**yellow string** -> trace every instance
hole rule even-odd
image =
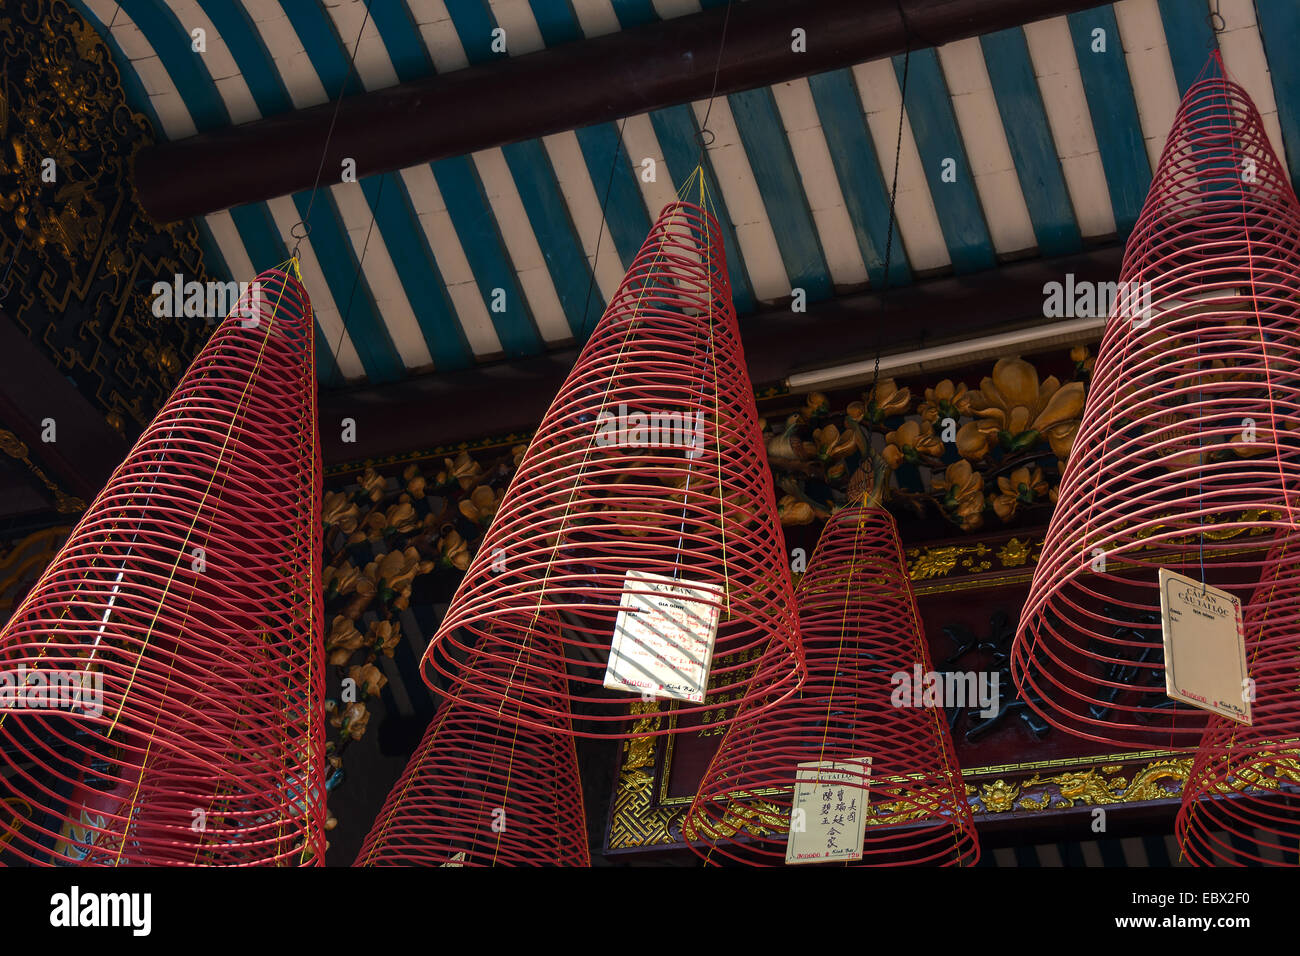
[[[197,524],[217,477],[232,436],[236,419],[247,410],[249,393],[254,379],[262,366],[271,330],[270,324],[262,338],[254,368],[247,377],[235,411],[231,418],[218,458],[203,494],[195,510],[194,517],[183,541],[177,552],[177,558],[158,601],[143,644],[137,654],[135,665],[114,718],[105,736],[113,735],[129,696],[141,661],[152,637],[152,633]],[[150,731],[145,754],[132,796],[128,818],[123,830],[114,866],[120,863],[143,781],[163,709],[158,708]],[[270,323],[274,324],[287,283],[282,283],[271,314]]]
[[[581,487],[581,479],[589,462],[595,439],[594,431],[580,461],[579,474],[564,510],[542,581],[537,601],[524,643],[515,659],[506,686],[513,686],[515,676],[532,643],[532,632],[538,620],[552,569],[574,502]],[[638,293],[630,320],[601,400],[601,409],[606,410],[615,378],[632,340],[632,334],[641,320],[637,317],[643,300],[649,290],[650,283],[646,282]],[[506,769],[507,777],[502,797],[503,803],[507,801],[513,776],[513,765],[520,725],[516,719]],[[700,179],[700,189],[704,190],[704,172],[701,164],[687,178],[676,192],[676,199],[681,200],[689,191],[697,175]],[[722,489],[719,482],[720,522],[723,526],[724,589],[729,593],[727,582],[725,540],[725,522],[721,517]],[[645,273],[652,272],[663,259],[663,250],[660,246]],[[498,857],[504,830],[498,832],[493,858],[494,865]],[[714,353],[715,387],[715,432],[719,416],[717,408],[716,355]],[[710,284],[708,315],[712,315],[712,285]],[[502,699],[498,707],[498,718],[502,715],[506,700]],[[710,322],[710,340],[712,352],[712,326]],[[719,447],[719,470],[721,451]],[[533,441],[540,436],[540,431]]]

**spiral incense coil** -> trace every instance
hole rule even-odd
[[[325,843],[322,604],[318,576],[321,477],[313,364],[313,319],[307,293],[296,276],[275,268],[260,275],[217,329],[0,635],[0,805],[24,806],[23,814],[0,814],[0,851],[10,862],[43,865],[315,865],[323,862]]]
[[[587,835],[574,740],[566,719],[558,719],[552,728],[540,730],[517,723],[522,701],[487,699],[492,714],[468,703],[477,693],[468,687],[461,698],[445,701],[385,803],[354,865],[360,866],[590,866]],[[554,636],[537,633],[517,661],[505,657],[517,651],[488,637],[472,655],[471,666],[502,672],[504,680],[534,652],[556,653]],[[540,704],[558,712],[566,707],[563,679],[556,679]]]
[[[1183,803],[1174,828],[1185,859],[1196,865],[1300,865],[1300,581],[1287,569],[1294,559],[1272,563],[1243,614],[1248,668],[1252,684],[1250,726],[1217,715],[1211,717],[1183,790]]]
[[[1282,588],[1297,581],[1300,528],[1300,204],[1268,140],[1258,112],[1241,87],[1224,78],[1216,56],[1182,101],[1137,225],[1127,245],[1116,300],[1100,347],[1088,399],[1013,648],[1013,676],[1026,703],[1055,727],[1091,740],[1124,747],[1193,748],[1206,727],[1206,712],[1166,697],[1158,570],[1164,567],[1249,600],[1260,580],[1274,574]]]
[[[860,865],[971,865],[979,859],[979,847],[943,706],[918,706],[915,696],[899,689],[932,669],[895,523],[884,509],[854,507],[837,512],[828,522],[796,593],[809,676],[798,695],[771,707],[763,699],[742,705],[703,779],[683,825],[683,837],[710,864],[780,865],[786,862],[795,800],[796,767],[833,761],[843,775],[834,788],[835,799],[850,805],[839,793],[867,789]],[[805,809],[805,830],[816,829],[823,808],[815,803]],[[836,822],[838,803],[828,810],[823,829]],[[845,817],[841,833],[855,822]]]
[[[546,731],[562,724],[581,737],[621,738],[647,714],[632,712],[628,704],[656,700],[654,714],[676,711],[671,719],[652,721],[651,734],[694,731],[721,723],[719,696],[776,702],[794,691],[804,672],[787,557],[737,325],[717,222],[697,206],[677,201],[664,209],[537,432],[423,660],[423,675],[429,686],[483,711],[496,711],[493,701],[518,700],[520,723]],[[662,653],[662,670],[643,660],[625,666],[637,685],[603,689],[621,603],[652,600],[659,586],[682,588],[673,621],[656,620],[639,612],[621,619],[645,622],[644,648],[698,639],[701,646]],[[560,636],[549,652],[528,654],[526,664],[508,673],[486,667],[493,655],[465,658],[489,631],[508,660],[541,628]],[[685,692],[700,666],[710,673],[705,699],[688,700]],[[710,669],[706,647],[711,618],[718,619]],[[570,707],[558,707],[556,687]]]

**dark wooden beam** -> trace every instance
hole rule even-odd
[[[0,379],[0,426],[13,432],[27,445],[32,458],[65,493],[81,498],[88,504],[129,451],[128,443],[107,424],[104,416],[23,332],[4,311],[0,309],[0,354],[3,358]],[[54,419],[56,441],[42,442],[43,420]]]
[[[847,296],[811,306],[805,314],[776,308],[741,319],[742,338],[752,382],[757,386],[780,383],[793,372],[822,368],[870,357],[878,350],[891,354],[1043,324],[1044,285],[1072,273],[1078,281],[1113,281],[1119,272],[1122,249],[1117,243],[1068,257],[1026,260],[983,273],[925,281],[886,292]],[[322,452],[326,465],[378,460],[406,452],[535,429],[577,357],[572,348],[531,359],[413,378],[385,386],[367,386],[321,393],[320,406]],[[341,442],[341,422],[346,417],[356,421],[356,443]]]
[[[822,0],[794,3],[789,0],[749,0],[731,5],[725,45],[719,58],[726,6],[655,23],[345,98],[339,105],[325,104],[142,149],[135,159],[135,188],[145,209],[158,222],[168,222],[312,188],[324,152],[325,176],[336,176],[345,157],[355,158],[358,177],[375,174],[709,97],[717,68],[717,95],[759,87],[897,54],[907,49],[936,45],[1103,4],[1095,0]],[[806,52],[792,50],[792,33],[804,30]],[[238,156],[256,156],[256,161],[231,161]]]

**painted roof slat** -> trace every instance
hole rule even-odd
[[[908,76],[906,95],[907,117],[925,169],[925,176],[952,260],[954,270],[960,274],[996,266],[994,248],[974,184],[974,177],[962,141],[937,55],[932,48],[912,53],[908,64],[902,55],[892,58],[901,88],[906,64]]]
[[[803,289],[808,303],[826,300],[833,292],[828,267],[784,129],[769,88],[731,94],[727,99],[776,239],[791,287]]]
[[[706,114],[716,140],[701,159],[727,250],[735,304],[742,315],[784,300],[800,287],[811,302],[866,283],[880,287],[900,103],[901,56],[776,85],[658,110],[350,182],[327,168],[315,198],[313,233],[300,249],[315,304],[320,381],[388,381],[430,367],[443,371],[490,359],[528,356],[585,337],[638,249],[658,207],[678,190],[701,161],[698,134]],[[1113,4],[911,54],[889,284],[995,267],[1000,256],[1069,254],[1090,240],[1126,235],[1141,204],[1176,99],[1200,73],[1212,43],[1206,0],[1121,0]],[[161,138],[176,139],[328,102],[342,89],[349,95],[725,6],[726,0],[333,0],[124,0],[72,0],[101,34],[116,15],[109,46],[129,101],[150,119]],[[1248,88],[1295,179],[1300,178],[1300,63],[1285,44],[1300,31],[1300,10],[1292,0],[1219,0],[1226,28],[1219,38],[1228,74]],[[196,223],[211,270],[243,273],[283,261],[309,192],[202,216]],[[206,30],[207,51],[192,51],[189,32]],[[505,312],[491,311],[494,291],[504,292]],[[1105,34],[1105,51],[1093,52],[1095,30]],[[944,181],[946,159],[956,180]]]
[[[1040,253],[1045,256],[1062,255],[1077,251],[1082,244],[1078,225],[1053,140],[1041,94],[1033,70],[1024,33],[1019,26],[983,36],[980,40],[1002,123],[1022,187],[1022,192],[1029,211]]]
[[[878,288],[885,282],[885,247],[890,243],[889,286],[898,286],[911,282],[911,269],[896,224],[891,241],[889,234],[889,192],[892,179],[892,155],[887,167],[882,167],[871,140],[858,92],[850,71],[843,69],[809,77],[808,82],[853,227],[855,237],[872,285]]]
[[[1115,15],[1111,7],[1100,7],[1071,14],[1067,17],[1108,187],[1117,230],[1121,236],[1127,236],[1137,219],[1151,182],[1151,171]]]

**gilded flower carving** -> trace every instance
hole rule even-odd
[[[1084,403],[1085,392],[1083,382],[1071,382],[1064,386],[1052,375],[1040,383],[1035,367],[1019,358],[1003,358],[996,363],[992,376],[983,378],[979,392],[971,396],[971,408],[975,415],[996,424],[999,439],[1003,446],[1014,452],[1033,446],[1045,432],[1058,458],[1068,458]]]
[[[936,458],[942,455],[943,447],[938,437],[934,435],[930,422],[920,422],[910,419],[885,436],[886,445],[881,454],[889,464],[891,468],[896,469],[906,462],[915,463],[923,457]]]
[[[983,476],[974,470],[969,460],[961,459],[948,466],[942,475],[935,477],[933,487],[943,495],[942,504],[962,530],[969,530],[980,527],[983,522],[982,513],[985,507],[984,484]]]
[[[1005,521],[1010,519],[1019,504],[1032,502],[1045,496],[1049,490],[1041,468],[1029,468],[1023,467],[1014,470],[1009,476],[1001,476],[997,478],[998,493],[992,497],[992,503],[995,513]]]

